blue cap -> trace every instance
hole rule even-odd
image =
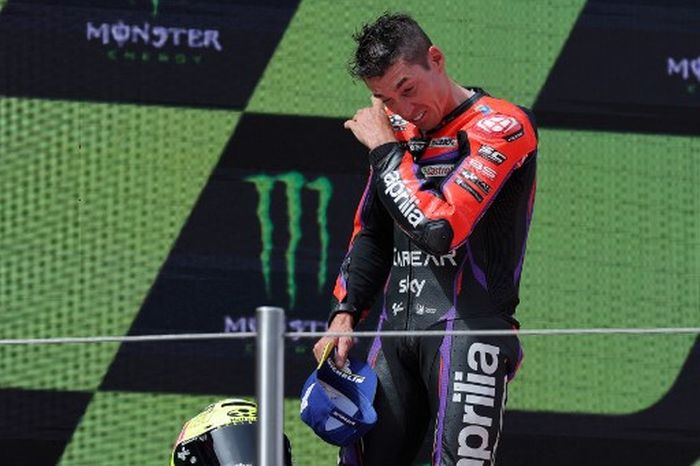
[[[327,442],[339,446],[347,446],[355,442],[374,426],[378,417],[372,403],[376,392],[377,378],[375,372],[367,363],[349,358],[345,368],[339,369],[335,364],[332,357],[325,357],[314,372],[309,377],[303,387],[301,397],[301,419],[313,429],[318,436]]]

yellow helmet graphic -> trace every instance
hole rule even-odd
[[[185,423],[176,441],[171,457],[170,466],[254,466],[256,462],[257,405],[253,402],[241,399],[225,399],[210,405],[203,411]],[[292,466],[290,444],[285,434],[285,466]]]

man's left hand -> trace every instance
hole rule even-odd
[[[371,150],[383,144],[397,141],[381,100],[375,97],[371,97],[372,105],[358,110],[353,118],[344,122],[344,127],[352,131],[356,138],[370,150]]]

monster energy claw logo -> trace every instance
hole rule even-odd
[[[303,189],[318,192],[317,221],[321,246],[318,270],[318,288],[320,293],[326,280],[329,239],[327,220],[327,212],[333,189],[331,182],[325,177],[319,177],[312,181],[306,180],[300,172],[288,172],[272,176],[268,175],[253,175],[243,179],[255,186],[258,196],[257,216],[260,223],[262,247],[260,255],[263,276],[267,295],[271,297],[270,270],[273,232],[274,226],[270,215],[271,194],[276,182],[282,183],[285,187],[289,240],[285,255],[287,274],[287,291],[290,309],[295,306],[297,292],[295,278],[296,267],[295,258],[298,246],[302,236],[301,220],[302,212],[301,194]]]
[[[152,6],[152,16],[155,17],[158,15],[160,0],[150,0],[150,2]],[[134,5],[136,3],[135,0],[130,0],[130,4]]]

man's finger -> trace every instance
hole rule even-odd
[[[352,127],[357,123],[353,120],[348,120],[344,122],[344,128],[352,130]]]
[[[338,342],[336,355],[335,360],[338,367],[343,367],[345,364],[349,350],[352,345],[352,339],[347,337],[340,337]]]
[[[325,345],[326,344],[322,344],[322,342],[318,342],[314,348],[314,350],[313,350],[315,358],[317,362],[320,362],[320,358],[322,357],[323,349]]]
[[[384,107],[382,100],[374,96],[371,96],[371,101],[372,107],[379,108],[383,109]]]
[[[332,338],[324,337],[316,343],[313,349],[313,352],[317,362],[320,362],[326,347],[329,343],[334,346],[337,344],[337,340]]]

